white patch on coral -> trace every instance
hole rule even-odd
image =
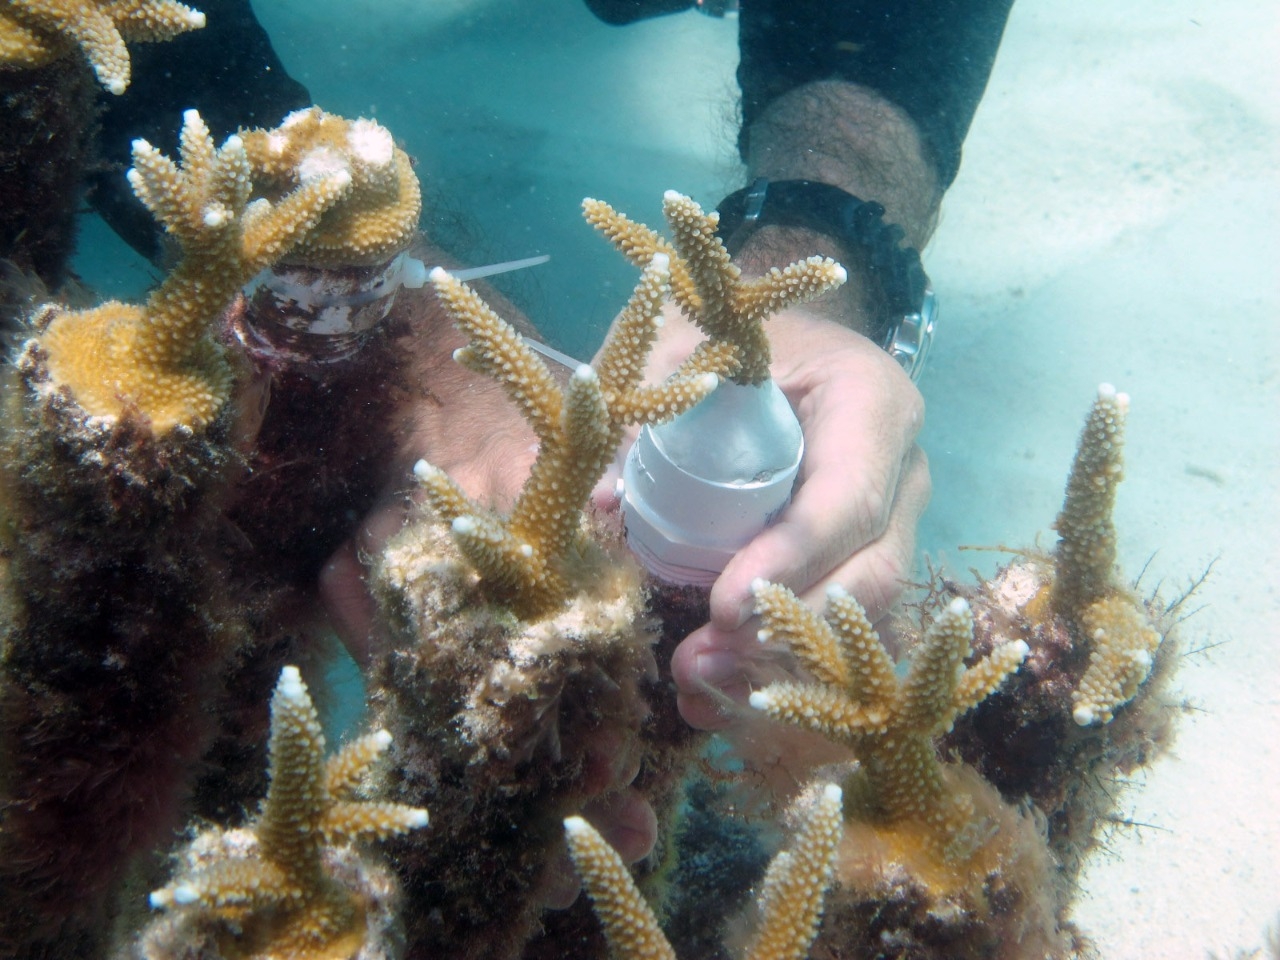
[[[394,144],[390,131],[373,120],[362,118],[351,123],[347,135],[348,144],[352,154],[357,160],[376,168],[384,167],[392,162],[394,155]]]
[[[284,118],[280,125],[280,129],[288,129],[304,122],[309,119],[316,108],[312,107],[293,111]]]
[[[344,175],[350,178],[350,171],[346,159],[339,152],[327,147],[319,147],[308,152],[299,163],[297,172],[300,182],[305,185]]]

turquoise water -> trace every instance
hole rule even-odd
[[[1218,560],[1189,636],[1224,645],[1184,664],[1182,690],[1201,709],[1183,724],[1178,749],[1129,790],[1124,809],[1152,829],[1119,832],[1086,874],[1078,916],[1109,958],[1188,958],[1257,945],[1280,906],[1280,839],[1273,799],[1280,793],[1277,550],[1278,359],[1276,335],[1278,224],[1276,23],[1274,11],[1255,3],[1129,2],[1098,9],[1058,0],[1017,6],[926,263],[942,302],[941,327],[923,387],[929,409],[922,443],[931,458],[935,497],[920,530],[920,548],[956,569],[992,569],[994,556],[955,552],[958,545],[1026,544],[1049,534],[1076,434],[1097,382],[1107,380],[1132,394],[1126,481],[1117,507],[1123,565],[1177,586]],[[376,117],[416,156],[442,238],[477,263],[549,252],[552,263],[512,278],[505,287],[551,341],[579,357],[590,354],[631,287],[633,273],[577,216],[582,196],[598,196],[642,220],[656,224],[663,190],[675,187],[710,205],[742,182],[733,142],[735,26],[691,14],[622,29],[600,26],[577,0],[527,3],[370,1],[359,3],[260,2],[259,13],[287,66],[327,111]],[[103,289],[141,289],[147,273],[92,232],[82,271]]]

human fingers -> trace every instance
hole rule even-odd
[[[777,652],[754,641],[759,622],[753,618],[728,631],[711,622],[690,634],[673,652],[672,670],[677,689],[678,706],[687,723],[700,729],[723,729],[736,721],[751,691],[787,675]],[[896,601],[908,573],[914,553],[916,527],[930,496],[930,482],[925,455],[917,448],[911,449],[898,486],[890,518],[881,536],[851,556],[801,594],[814,609],[823,608],[826,586],[837,582],[865,604],[875,620]]]
[[[806,453],[794,498],[777,523],[765,530],[730,561],[711,592],[711,619],[721,630],[733,630],[750,616],[753,604],[750,585],[757,577],[784,584],[802,594],[885,535],[899,500],[899,488],[908,467],[916,470],[914,440],[923,421],[923,400],[893,360],[861,339],[834,352],[829,366],[814,359],[791,371],[790,383],[783,384],[793,402],[806,437]],[[918,513],[908,509],[903,515],[918,518]]]
[[[366,582],[366,568],[361,558],[377,554],[389,538],[399,531],[404,522],[407,511],[402,497],[375,507],[364,520],[353,537],[344,542],[327,560],[319,575],[318,586],[321,600],[334,630],[356,663],[363,669],[368,667],[382,639],[377,632],[377,608]]]
[[[854,553],[798,594],[816,610],[825,605],[827,587],[834,583],[859,600],[873,623],[879,621],[896,603],[908,581],[914,561],[917,527],[931,497],[931,483],[926,454],[918,447],[913,447],[908,453],[885,529],[879,537]]]

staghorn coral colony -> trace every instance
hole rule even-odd
[[[1166,740],[1173,712],[1159,694],[1176,652],[1172,606],[1140,597],[1116,570],[1113,511],[1128,397],[1103,385],[1083,431],[1051,553],[1026,552],[987,583],[935,582],[897,663],[855,599],[833,588],[821,616],[776,583],[754,585],[761,640],[793,655],[802,677],[755,690],[749,706],[777,732],[799,726],[824,742],[798,784],[776,784],[759,809],[786,808],[793,841],[770,859],[771,828],[727,815],[715,800],[749,806],[751,771],[702,782],[704,741],[681,724],[665,670],[688,613],[644,574],[588,497],[628,428],[687,411],[725,379],[755,384],[769,375],[766,317],[845,281],[841,266],[816,257],[746,280],[716,238],[717,217],[673,191],[663,199],[670,239],[592,199],[583,213],[642,273],[596,362],[561,376],[476,292],[439,269],[420,298],[379,307],[379,327],[359,329],[342,316],[343,344],[312,363],[293,319],[344,284],[375,290],[417,238],[421,196],[410,160],[381,126],[309,108],[269,130],[242,130],[217,146],[196,111],[186,112],[176,160],[137,140],[129,184],[179,249],[178,262],[145,302],[73,309],[56,300],[29,305],[25,343],[4,369],[0,475],[0,954],[20,958],[642,957],[1071,957],[1089,949],[1068,921],[1075,877],[1115,799],[1096,784],[1149,763]],[[401,425],[392,396],[406,390],[425,304],[448,315],[466,340],[454,359],[498,384],[535,433],[539,450],[527,482],[509,509],[475,500],[441,468],[420,461],[409,521],[368,559],[382,636],[365,676],[376,728],[328,757],[310,694],[326,652],[314,618],[318,569],[371,504]],[[200,14],[177,3],[7,0],[0,7],[0,80],[38,100],[56,88],[83,105],[85,61],[113,94],[129,84],[128,40],[157,40],[203,24]],[[641,377],[668,297],[699,325],[708,339],[663,383]],[[647,861],[629,869],[584,815],[603,807],[642,820],[656,810],[660,843]],[[35,232],[4,235],[19,264],[57,282],[60,246]],[[589,895],[569,911],[549,911],[577,870]]]

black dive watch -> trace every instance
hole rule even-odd
[[[772,181],[761,177],[745,188],[727,196],[720,204],[718,234],[731,255],[736,254],[751,234],[764,225],[792,226],[814,230],[836,239],[855,261],[847,265],[858,270],[875,286],[871,292],[878,308],[869,336],[897,360],[914,382],[920,376],[934,332],[938,305],[917,250],[900,244],[906,234],[900,226],[883,222],[884,208],[879,202],[862,200],[833,185],[807,180]]]

